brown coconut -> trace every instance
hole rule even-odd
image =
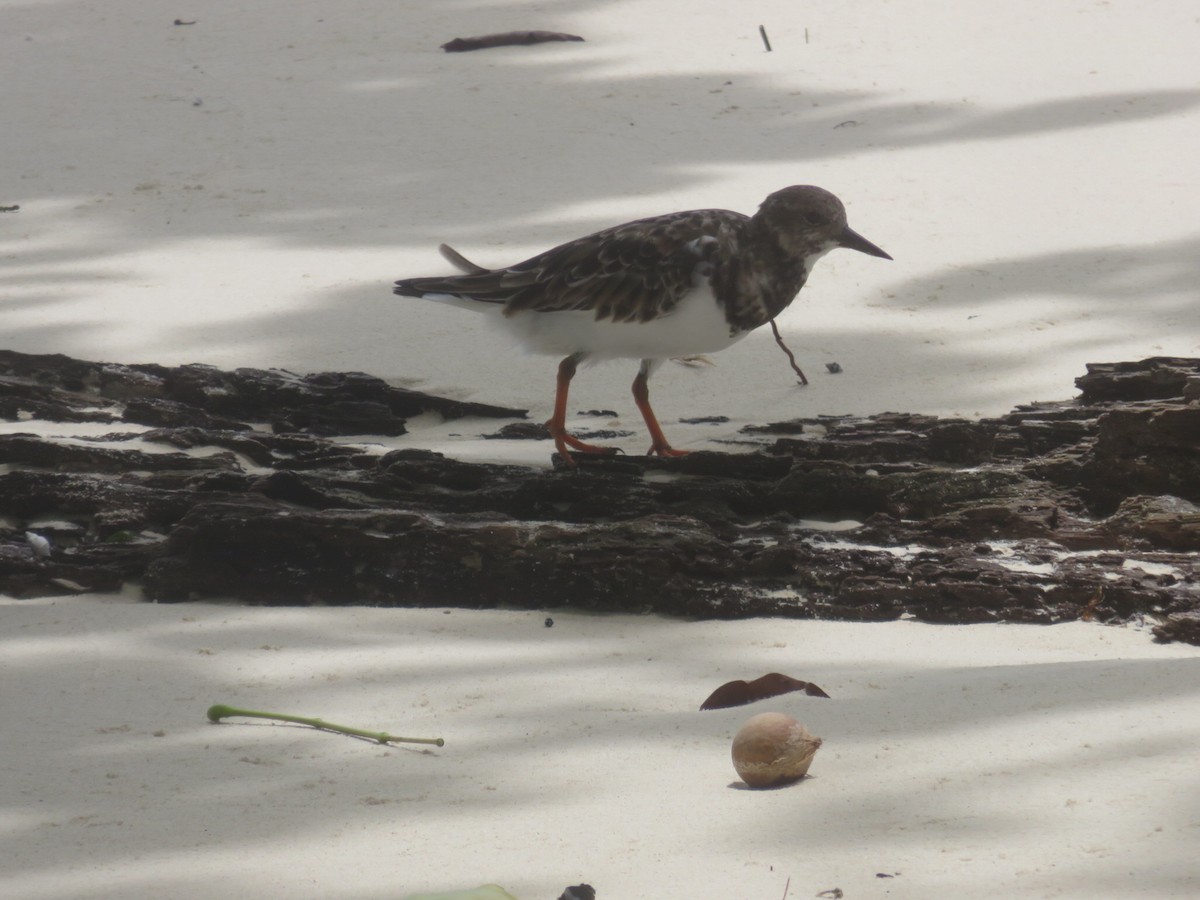
[[[795,718],[779,713],[762,713],[749,719],[735,735],[731,754],[735,769],[746,784],[753,788],[764,788],[796,781],[806,775],[822,740],[812,735]]]

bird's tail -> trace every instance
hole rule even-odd
[[[438,250],[446,260],[465,274],[461,275],[439,276],[397,280],[394,285],[394,293],[403,296],[411,296],[468,308],[481,309],[503,305],[511,296],[515,285],[509,283],[505,270],[491,270],[475,264],[446,244],[441,244]]]
[[[459,269],[462,272],[469,274],[483,274],[489,271],[489,270],[470,261],[453,248],[443,242],[439,247],[439,252],[447,262]]]

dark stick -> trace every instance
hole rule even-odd
[[[584,41],[582,37],[569,34],[544,31],[517,31],[466,38],[456,38],[440,46],[446,52],[465,52],[502,46],[529,45],[546,42],[565,41]]]
[[[803,372],[796,363],[794,356],[784,342],[782,338],[775,320],[771,318],[770,323],[777,343],[786,355],[789,361],[791,366],[800,379],[799,383],[803,386],[808,384],[808,380]]]
[[[767,52],[772,52],[772,48],[770,43],[764,26],[760,24],[759,28],[759,32]]]

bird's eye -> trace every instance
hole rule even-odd
[[[807,212],[804,217],[808,224],[815,226],[825,225],[825,219],[820,213],[814,212]]]

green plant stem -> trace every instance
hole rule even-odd
[[[418,738],[394,736],[384,732],[376,732],[328,723],[322,719],[268,712],[252,711],[219,704],[208,708],[207,717],[212,723],[219,723],[221,719],[233,716],[270,719],[305,725],[324,730],[370,739],[382,744],[394,742],[429,744],[441,747],[446,742],[441,738]]]

